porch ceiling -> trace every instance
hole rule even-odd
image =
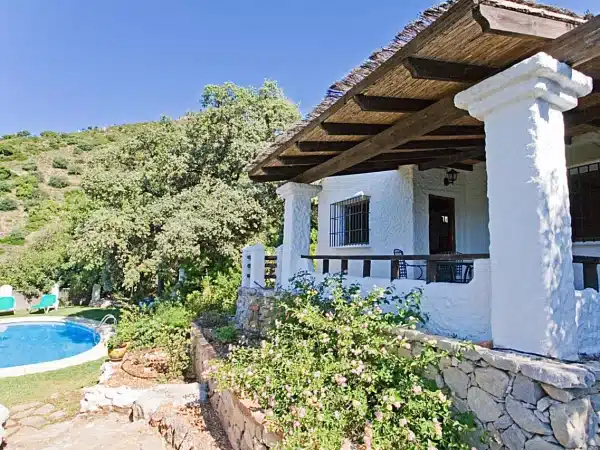
[[[420,20],[408,25],[389,46],[371,56],[370,60],[331,88],[326,99],[308,119],[292,127],[263,152],[248,174],[253,181],[285,181],[312,182],[327,176],[391,170],[405,164],[418,164],[422,170],[437,167],[453,167],[464,170],[472,169],[473,164],[485,160],[483,124],[455,107],[452,100],[455,94],[492,75],[542,50],[596,79],[593,94],[581,100],[577,108],[566,115],[567,138],[600,129],[600,15],[587,21],[569,11],[516,0],[459,0],[425,11]]]

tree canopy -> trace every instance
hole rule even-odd
[[[155,286],[157,276],[171,276],[180,266],[191,265],[198,269],[237,262],[241,247],[262,233],[263,237],[279,227],[281,216],[276,212],[281,206],[275,197],[273,186],[251,184],[245,174],[244,168],[256,157],[258,151],[279,132],[299,117],[296,106],[285,98],[275,82],[267,81],[259,88],[240,87],[230,83],[206,86],[201,99],[201,109],[176,120],[164,118],[157,122],[146,124],[131,136],[95,151],[93,160],[81,178],[81,188],[85,196],[85,207],[70,211],[69,227],[62,227],[58,258],[62,263],[54,272],[65,280],[77,279],[85,284],[101,281],[107,289],[144,295]],[[39,282],[29,279],[25,282],[42,288],[44,276]],[[7,271],[0,270],[0,280],[6,276]],[[21,261],[30,257],[24,254]]]

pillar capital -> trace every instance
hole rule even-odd
[[[321,191],[322,187],[317,185],[308,184],[292,182],[288,182],[279,187],[276,191],[280,198],[285,200],[292,197],[305,198],[309,199],[315,196]]]
[[[541,99],[549,103],[555,108],[563,112],[577,107],[577,98],[590,94],[592,90],[592,79],[545,53],[541,52],[501,72],[456,95],[455,104],[458,108],[468,110],[471,116],[483,120],[492,113],[512,104],[522,101],[532,102]]]

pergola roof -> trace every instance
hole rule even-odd
[[[600,16],[587,20],[568,10],[517,0],[460,0],[447,2],[423,12],[418,20],[406,26],[389,45],[371,55],[367,61],[329,89],[326,98],[306,119],[292,126],[263,151],[249,171],[250,178],[256,181],[285,181],[312,182],[327,176],[392,170],[400,165],[417,164],[423,170],[435,167],[453,167],[469,171],[475,163],[485,160],[485,137],[482,123],[455,107],[452,100],[455,94],[507,67],[542,50],[596,79],[593,95],[581,99],[578,108],[566,114],[567,137],[600,129]]]

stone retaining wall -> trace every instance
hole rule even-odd
[[[469,411],[473,413],[481,430],[486,430],[491,450],[509,449],[521,450],[597,449],[600,442],[598,431],[598,412],[600,408],[600,364],[596,362],[568,363],[475,346],[463,352],[460,359],[454,356],[442,359],[440,367],[429,371],[428,376],[441,388],[448,388],[452,393],[454,404],[459,411]],[[443,350],[455,355],[460,347],[459,341],[408,330],[398,330],[398,334],[403,336],[410,344],[401,350],[408,356],[418,354],[426,341]],[[484,446],[475,444],[479,450]]]
[[[235,321],[237,327],[245,332],[250,333],[260,334],[267,329],[272,316],[273,308],[276,292],[274,289],[269,289],[241,287],[238,292]]]
[[[208,385],[209,399],[234,450],[266,450],[273,447],[281,441],[280,437],[267,431],[264,426],[264,415],[257,404],[247,400],[240,399],[230,391],[219,392],[215,391],[215,382],[203,375],[208,368],[211,361],[218,357],[212,345],[205,338],[199,326],[195,324],[192,327],[192,352],[193,364],[197,380]]]
[[[479,440],[473,442],[473,446],[480,450],[523,450],[598,449],[600,445],[598,430],[598,417],[600,413],[600,362],[568,363],[475,346],[464,351],[464,344],[457,340],[429,335],[416,331],[401,329],[396,331],[409,343],[398,350],[408,357],[421,353],[425,343],[429,343],[453,356],[443,358],[439,367],[431,369],[426,376],[451,392],[454,404],[459,411],[473,413],[480,430],[479,435],[487,438],[487,443],[482,444]],[[209,385],[210,399],[235,450],[260,449],[270,448],[279,438],[265,430],[262,424],[264,418],[257,405],[239,399],[230,392],[215,393],[213,381],[204,379]],[[193,331],[194,366],[199,377],[208,367],[210,360],[217,357],[214,350],[196,326]]]

